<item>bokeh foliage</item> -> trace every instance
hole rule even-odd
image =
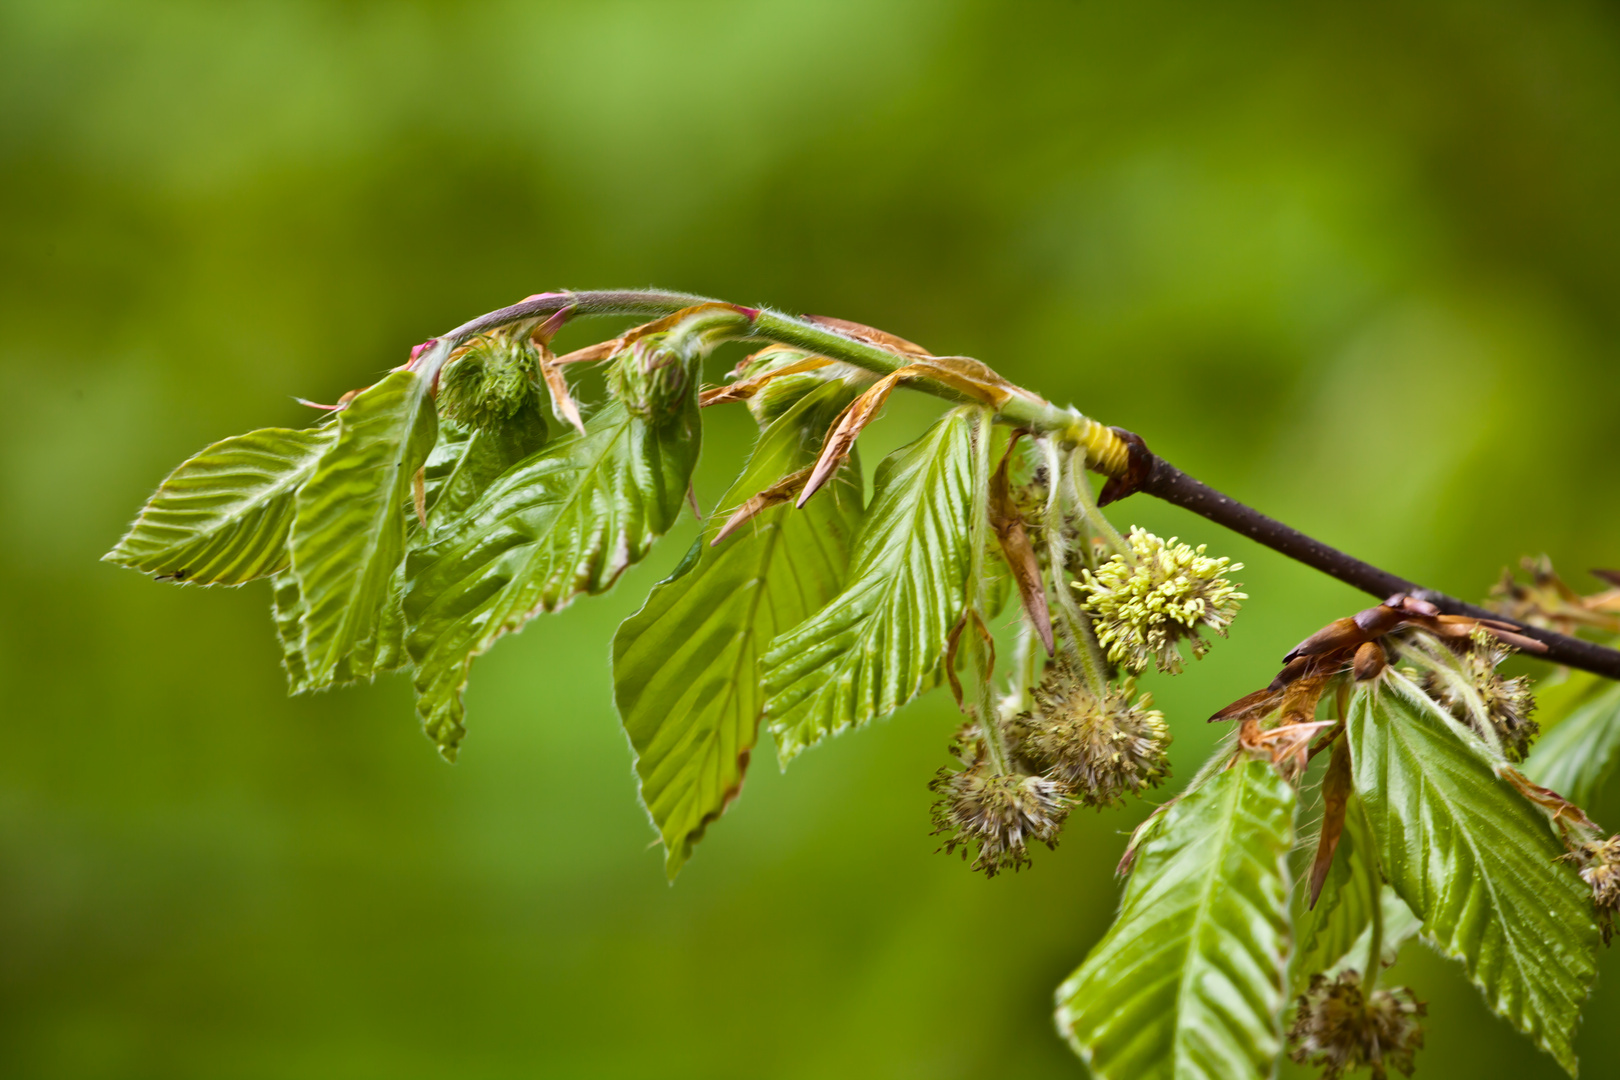
[[[0,436],[0,665],[9,746],[0,766],[0,1070],[18,1076],[1066,1076],[1080,1071],[1049,1025],[1050,992],[1101,935],[1118,899],[1110,871],[1140,810],[1081,818],[1035,871],[985,882],[932,853],[925,788],[955,720],[943,694],[804,756],[782,777],[761,754],[740,799],[671,890],[635,796],[606,661],[613,629],[691,542],[689,520],[611,594],[536,623],[483,659],[462,763],[447,768],[415,729],[403,682],[286,700],[261,585],[228,592],[159,587],[96,561],[172,462],[233,431],[309,420],[291,394],[329,401],[403,360],[409,345],[481,311],[554,286],[660,285],[853,318],[993,363],[1012,379],[1133,430],[1190,472],[1351,551],[1455,594],[1476,595],[1519,553],[1548,551],[1568,573],[1620,562],[1620,140],[1620,16],[1600,3],[1277,5],[905,2],[131,4],[18,1],[0,7],[0,357],[10,410]],[[1116,516],[1242,559],[1249,604],[1226,641],[1184,679],[1153,686],[1185,778],[1215,737],[1200,720],[1268,675],[1293,641],[1365,600],[1197,519],[1136,499]],[[1423,1068],[1435,1075],[1556,1076],[1556,1066],[1487,1014],[1457,969],[1414,945],[1400,976],[1432,1003]],[[740,410],[710,416],[698,496],[710,507],[736,474],[752,421]],[[1590,1076],[1620,1069],[1611,954],[1577,1048]],[[921,429],[926,412],[897,397],[864,451],[869,462]],[[1593,807],[1613,827],[1620,798]]]

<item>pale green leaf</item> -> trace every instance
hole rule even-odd
[[[540,450],[545,444],[548,432],[544,419],[535,408],[522,410],[512,421],[497,428],[465,428],[448,421],[441,421],[439,441],[424,464],[425,501],[429,530],[441,528],[459,518],[498,477],[518,462]],[[420,546],[424,538],[415,536],[412,548]]]
[[[1407,679],[1392,669],[1356,687],[1348,720],[1356,787],[1366,808],[1386,878],[1423,924],[1424,933],[1443,951],[1460,959],[1491,1007],[1536,1041],[1572,1074],[1577,1068],[1571,1042],[1596,969],[1594,954],[1599,938],[1588,889],[1570,865],[1556,861],[1564,852],[1543,814],[1495,774],[1487,752]]]
[[[642,609],[621,625],[613,645],[615,700],[635,753],[642,800],[665,846],[667,871],[673,878],[710,822],[717,819],[740,788],[765,703],[758,672],[758,654],[778,634],[798,624],[836,595],[847,569],[849,547],[862,510],[859,464],[853,461],[800,511],[787,502],[763,511],[716,547],[710,543],[733,509],[782,478],[814,461],[830,419],[851,395],[843,385],[822,383],[780,415],[759,438],[752,456],[682,565],[665,581],[655,586]]]
[[[1281,1047],[1280,1017],[1285,1001],[1285,973],[1289,940],[1286,856],[1292,844],[1296,793],[1267,762],[1247,761],[1216,774],[1172,804],[1139,848],[1118,918],[1084,963],[1058,990],[1057,1026],[1099,1080],[1239,1080],[1269,1076]]]
[[[634,418],[621,403],[609,403],[587,421],[585,435],[569,431],[505,472],[459,517],[436,529],[431,540],[408,558],[404,610],[409,628],[408,647],[416,666],[417,706],[426,730],[447,757],[453,758],[464,731],[462,693],[473,658],[541,612],[558,610],[580,593],[602,593],[672,525],[681,508],[699,448],[699,424],[695,395],[675,418],[656,425]]]
[[[973,413],[969,410],[952,410],[919,439],[888,456],[875,472],[873,500],[855,540],[846,588],[812,618],[775,639],[762,661],[767,695],[766,712],[784,762],[822,738],[891,713],[934,684],[949,633],[964,611],[971,557],[969,506],[973,489]]]
[[[1554,728],[1543,736],[1525,762],[1524,771],[1534,781],[1557,792],[1578,805],[1588,805],[1612,773],[1620,756],[1620,684],[1612,684],[1596,696],[1576,708]]]
[[[293,518],[295,493],[314,471],[317,460],[337,435],[334,427],[303,430],[276,428],[263,429],[217,442],[178,466],[162,483],[124,537],[103,559],[182,583],[235,585],[276,573],[289,565],[287,535]]]
[[[308,680],[315,685],[367,676],[388,666],[392,650],[386,628],[395,617],[390,604],[404,552],[413,476],[433,446],[437,424],[424,380],[412,371],[397,371],[355,397],[339,415],[339,434],[299,492],[291,536],[292,566],[302,596],[302,647]]]

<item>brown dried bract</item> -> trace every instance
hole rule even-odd
[[[765,510],[789,501],[802,490],[810,475],[811,467],[805,467],[786,476],[768,488],[751,497],[732,513],[711,542],[711,546],[716,546],[754,517]]]
[[[547,339],[542,339],[541,330],[537,330],[531,337],[539,352],[539,369],[556,414],[566,420],[581,435],[585,434],[583,419],[577,404],[573,399],[565,377],[560,368],[560,361],[550,350]]]
[[[802,319],[807,322],[833,330],[849,338],[884,349],[898,355],[919,357],[932,355],[928,350],[919,345],[882,330],[840,318],[814,315],[802,315]]]
[[[821,356],[810,356],[801,360],[720,386],[707,389],[700,394],[699,405],[703,407],[747,400],[770,382],[781,377],[816,370],[830,365],[833,361]],[[763,354],[764,350],[747,358],[743,363],[749,363]]]
[[[1620,634],[1620,571],[1595,569],[1591,573],[1614,588],[1582,596],[1561,579],[1547,557],[1525,558],[1520,562],[1530,579],[1527,583],[1517,580],[1511,571],[1504,569],[1502,579],[1492,589],[1491,608],[1520,621],[1571,635],[1583,627]]]
[[[1441,614],[1432,603],[1401,593],[1352,617],[1337,619],[1303,641],[1286,655],[1283,668],[1269,686],[1240,698],[1212,716],[1210,721],[1241,720],[1240,746],[1248,752],[1268,755],[1285,775],[1298,776],[1308,759],[1307,741],[1314,732],[1332,724],[1313,721],[1321,694],[1333,677],[1350,668],[1359,680],[1379,675],[1386,663],[1381,640],[1389,632],[1417,626],[1445,640],[1465,640],[1481,628],[1506,642],[1529,651],[1544,652],[1547,646],[1514,632],[1514,623]],[[1267,719],[1274,721],[1269,728],[1263,725]]]
[[[1027,432],[1015,431],[1004,455],[989,483],[989,520],[1018,589],[1024,611],[1050,657],[1054,651],[1054,639],[1045,586],[1039,562],[1022,516],[1018,510],[1011,493],[1009,471],[1018,440]]]
[[[1310,876],[1309,908],[1314,909],[1322,891],[1341,836],[1352,787],[1351,761],[1347,742],[1341,739],[1334,743],[1327,770],[1323,780],[1322,791],[1324,809],[1318,844]]]

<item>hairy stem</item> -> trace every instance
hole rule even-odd
[[[1106,696],[1109,681],[1107,664],[1089,619],[1079,608],[1067,577],[1066,556],[1062,535],[1065,505],[1062,460],[1054,439],[1041,439],[1040,444],[1045,452],[1049,484],[1044,531],[1048,547],[1048,564],[1056,606],[1063,632],[1060,638],[1083,673],[1087,687],[1099,702]],[[1081,542],[1089,545],[1089,541],[1082,537]]]
[[[1010,755],[998,720],[993,681],[993,653],[984,635],[988,633],[983,615],[983,595],[985,587],[985,553],[990,540],[988,516],[992,415],[988,409],[981,409],[975,414],[973,448],[974,456],[971,530],[970,539],[971,551],[968,610],[964,617],[972,624],[963,631],[971,636],[969,656],[976,674],[976,706],[979,724],[993,768],[1000,774],[1010,774]]]
[[[1218,492],[1147,451],[1138,438],[1108,428],[1073,409],[1059,408],[1028,392],[1016,393],[997,410],[999,420],[1086,450],[1088,468],[1126,481],[1114,499],[1139,490],[1187,509],[1381,599],[1404,592],[1429,601],[1447,613],[1499,619],[1503,616],[1422,586],[1347,555]],[[656,318],[714,300],[690,294],[647,290],[543,293],[471,320],[442,337],[439,359],[468,338],[513,322],[567,312],[566,318],[599,315]],[[905,357],[812,322],[767,310],[738,307],[751,320],[751,338],[791,345],[880,374],[889,374],[906,363]],[[1620,680],[1620,651],[1520,623],[1521,632],[1549,646],[1543,659]],[[964,400],[960,392],[926,379],[913,386],[956,403]]]
[[[1383,966],[1382,958],[1384,927],[1382,896],[1383,882],[1373,859],[1364,860],[1372,881],[1372,901],[1370,917],[1368,953],[1362,983],[1363,995],[1370,996],[1375,988]],[[1365,813],[1358,803],[1356,808],[1358,813]],[[1364,829],[1363,835],[1368,835]]]
[[[1070,494],[1088,525],[1123,559],[1130,565],[1136,565],[1137,557],[1132,547],[1100,510],[1093,496],[1088,479],[1084,474],[1084,461],[1078,452],[1070,456],[1066,478]]]

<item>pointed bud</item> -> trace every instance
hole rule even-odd
[[[1206,558],[1204,545],[1194,549],[1171,538],[1168,542],[1144,530],[1133,529],[1129,538],[1135,561],[1116,555],[1093,573],[1087,569],[1073,587],[1081,594],[1083,606],[1095,621],[1098,637],[1110,660],[1138,674],[1153,660],[1161,671],[1177,674],[1184,665],[1178,644],[1188,641],[1195,657],[1203,656],[1210,644],[1198,634],[1204,626],[1223,636],[1245,596],[1223,574],[1243,568],[1226,558]]]
[[[1427,1015],[1426,1004],[1417,1000],[1409,988],[1376,991],[1364,996],[1359,972],[1348,969],[1335,978],[1319,973],[1313,976],[1307,992],[1298,998],[1296,1018],[1289,1033],[1290,1057],[1297,1063],[1320,1066],[1324,1080],[1335,1080],[1350,1071],[1370,1067],[1374,1080],[1385,1080],[1390,1066],[1407,1076],[1413,1075],[1415,1051],[1423,1046],[1423,1032],[1417,1018]]]

